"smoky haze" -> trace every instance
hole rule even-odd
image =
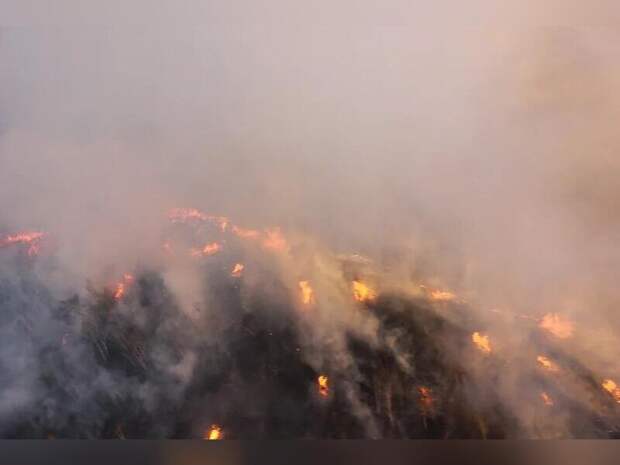
[[[402,279],[421,275],[472,297],[480,308],[498,307],[540,315],[550,311],[566,313],[588,335],[575,342],[588,362],[619,378],[617,277],[620,273],[619,159],[620,73],[620,8],[612,1],[585,2],[404,2],[221,2],[101,2],[87,7],[83,2],[64,0],[41,6],[32,1],[3,1],[0,33],[0,233],[40,228],[56,239],[56,254],[67,276],[48,278],[60,288],[80,286],[110,265],[123,269],[146,261],[159,246],[166,212],[173,207],[195,207],[252,226],[273,225],[312,236],[336,252],[364,254],[398,269]]]

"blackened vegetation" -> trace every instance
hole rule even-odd
[[[365,420],[354,411],[344,387],[353,383],[361,404],[367,407],[382,438],[497,438],[526,436],[514,414],[502,403],[494,386],[499,380],[503,362],[476,353],[471,344],[472,316],[464,316],[458,324],[437,312],[429,302],[391,294],[359,307],[380,319],[379,346],[351,334],[347,336],[347,348],[355,365],[356,379],[348,379],[349,373],[326,370],[330,380],[330,396],[319,396],[316,383],[319,371],[308,363],[305,352],[320,349],[301,345],[294,306],[287,291],[272,277],[264,277],[271,292],[245,295],[240,280],[221,272],[228,269],[215,261],[214,268],[204,268],[213,305],[209,320],[187,316],[179,307],[160,276],[154,272],[141,272],[121,303],[115,300],[110,290],[90,290],[90,295],[56,302],[32,273],[24,272],[0,280],[0,331],[7,336],[1,347],[0,383],[9,393],[23,388],[25,398],[11,405],[4,401],[0,432],[4,438],[201,438],[212,423],[220,425],[226,438],[361,438],[369,435]],[[580,437],[608,437],[614,435],[615,404],[601,392],[590,372],[556,348],[554,353],[600,405],[601,414],[596,414],[566,394],[553,379],[526,380],[544,387],[568,413],[571,434]],[[463,356],[480,357],[486,380],[474,379],[462,364]],[[531,341],[553,351],[550,340]],[[26,357],[24,364],[11,357]]]

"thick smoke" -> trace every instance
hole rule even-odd
[[[106,2],[87,8],[80,1],[64,0],[47,6],[9,0],[0,19],[0,237],[24,230],[42,230],[47,234],[40,256],[28,258],[21,248],[0,248],[0,435],[10,435],[194,437],[216,422],[238,437],[293,436],[415,436],[423,431],[460,436],[603,436],[617,427],[599,385],[604,378],[620,380],[616,277],[620,274],[618,201],[620,77],[617,23],[620,7],[604,0],[586,8],[583,2],[469,2],[464,6],[446,2],[309,2],[304,7],[277,0],[254,5],[226,2]],[[165,215],[174,207],[194,207],[252,229],[279,226],[292,248],[277,255],[202,225],[171,225]],[[410,395],[398,389],[430,384],[454,419],[454,424],[412,425],[402,420]],[[211,236],[226,240],[223,253],[203,260],[163,254],[162,243],[172,237],[175,246],[188,248]],[[547,313],[558,313],[576,324],[570,341],[557,341],[542,334],[535,323]],[[364,313],[350,297],[351,280],[364,280],[384,293]],[[313,379],[327,371],[338,390],[332,411],[315,398]],[[559,381],[548,381],[534,362],[541,351],[563,365]],[[297,285],[304,278],[313,284],[316,300],[310,313],[299,308]],[[472,331],[488,333],[493,345],[493,361],[470,348]],[[110,288],[127,271],[136,277],[125,301],[115,303]],[[458,302],[429,302],[421,285],[454,291]],[[554,413],[540,415],[540,390],[554,391]],[[247,264],[242,283],[230,279],[230,267],[238,260]],[[454,410],[459,403],[473,405],[476,415]],[[303,417],[319,410],[322,421],[304,423]],[[281,366],[303,367],[272,379]]]

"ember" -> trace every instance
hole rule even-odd
[[[352,282],[353,292],[354,299],[360,302],[365,302],[374,300],[377,296],[374,290],[373,290],[361,282],[356,280]]]
[[[299,281],[299,287],[301,291],[301,299],[303,304],[308,305],[314,303],[314,292],[308,281]]]
[[[491,353],[491,346],[489,338],[487,335],[483,335],[478,332],[474,332],[472,335],[472,341],[476,346],[479,350],[485,353]]]
[[[205,440],[218,440],[222,439],[223,436],[221,427],[217,425],[212,425],[210,429],[209,430],[205,432],[204,437]]]
[[[329,386],[328,377],[325,375],[320,375],[317,379],[318,391],[321,396],[326,397],[329,395]]]

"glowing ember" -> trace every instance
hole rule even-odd
[[[370,288],[363,283],[359,281],[354,280],[352,285],[353,289],[353,295],[355,299],[360,302],[364,302],[371,301],[375,299],[377,295],[375,291]]]
[[[215,254],[222,250],[222,245],[216,242],[211,243],[207,244],[201,249],[194,249],[190,252],[192,256],[210,256]]]
[[[434,405],[434,400],[432,396],[432,390],[427,387],[422,386],[417,388],[420,395],[419,401],[420,405],[424,411],[428,412],[432,410]]]
[[[447,291],[435,290],[431,290],[430,295],[431,299],[437,301],[452,301],[456,299],[456,295],[454,293]]]
[[[245,229],[237,226],[232,226],[231,230],[233,234],[241,238],[248,239],[256,239],[260,236],[260,232],[256,230],[249,229]]]
[[[133,275],[127,273],[123,275],[123,280],[118,283],[115,290],[114,294],[114,298],[116,301],[120,301],[126,293],[127,287],[133,283],[134,279]]]
[[[559,371],[559,367],[548,358],[544,356],[540,355],[537,358],[537,363],[543,368],[551,372],[557,372]]]
[[[277,251],[288,251],[288,245],[286,241],[279,228],[273,228],[265,230],[265,237],[263,240],[262,244],[264,248]]]
[[[9,235],[2,239],[0,239],[0,248],[16,244],[25,244],[29,245],[27,252],[29,256],[33,256],[38,254],[40,247],[39,241],[44,237],[44,233],[38,232],[23,232],[13,235]]]
[[[238,278],[241,277],[243,271],[245,267],[243,264],[239,263],[238,263],[236,264],[235,264],[232,271],[231,272],[231,276]]]
[[[554,404],[554,402],[552,398],[545,392],[541,392],[540,396],[543,402],[546,406],[553,406]]]
[[[174,223],[185,223],[191,221],[206,221],[208,218],[208,216],[196,209],[192,208],[176,208],[169,211],[168,218]]]
[[[620,389],[614,381],[610,379],[607,379],[603,381],[601,385],[607,392],[611,394],[614,399],[617,403],[620,403]]]
[[[491,353],[491,346],[489,338],[487,335],[483,335],[478,332],[474,332],[472,335],[472,341],[476,346],[479,350],[485,353]]]
[[[222,430],[220,426],[214,424],[211,427],[208,431],[207,430],[203,436],[204,440],[219,440],[223,438]]]
[[[574,330],[574,324],[569,320],[565,319],[558,314],[550,313],[545,315],[539,324],[539,327],[547,331],[556,337],[562,339],[570,338],[573,334]]]
[[[327,397],[329,394],[329,386],[328,377],[324,375],[320,375],[317,379],[318,389],[319,394],[324,397]]]
[[[302,301],[305,305],[309,305],[313,303],[314,303],[314,292],[308,281],[300,281],[299,283],[299,287],[301,291],[302,297]]]

